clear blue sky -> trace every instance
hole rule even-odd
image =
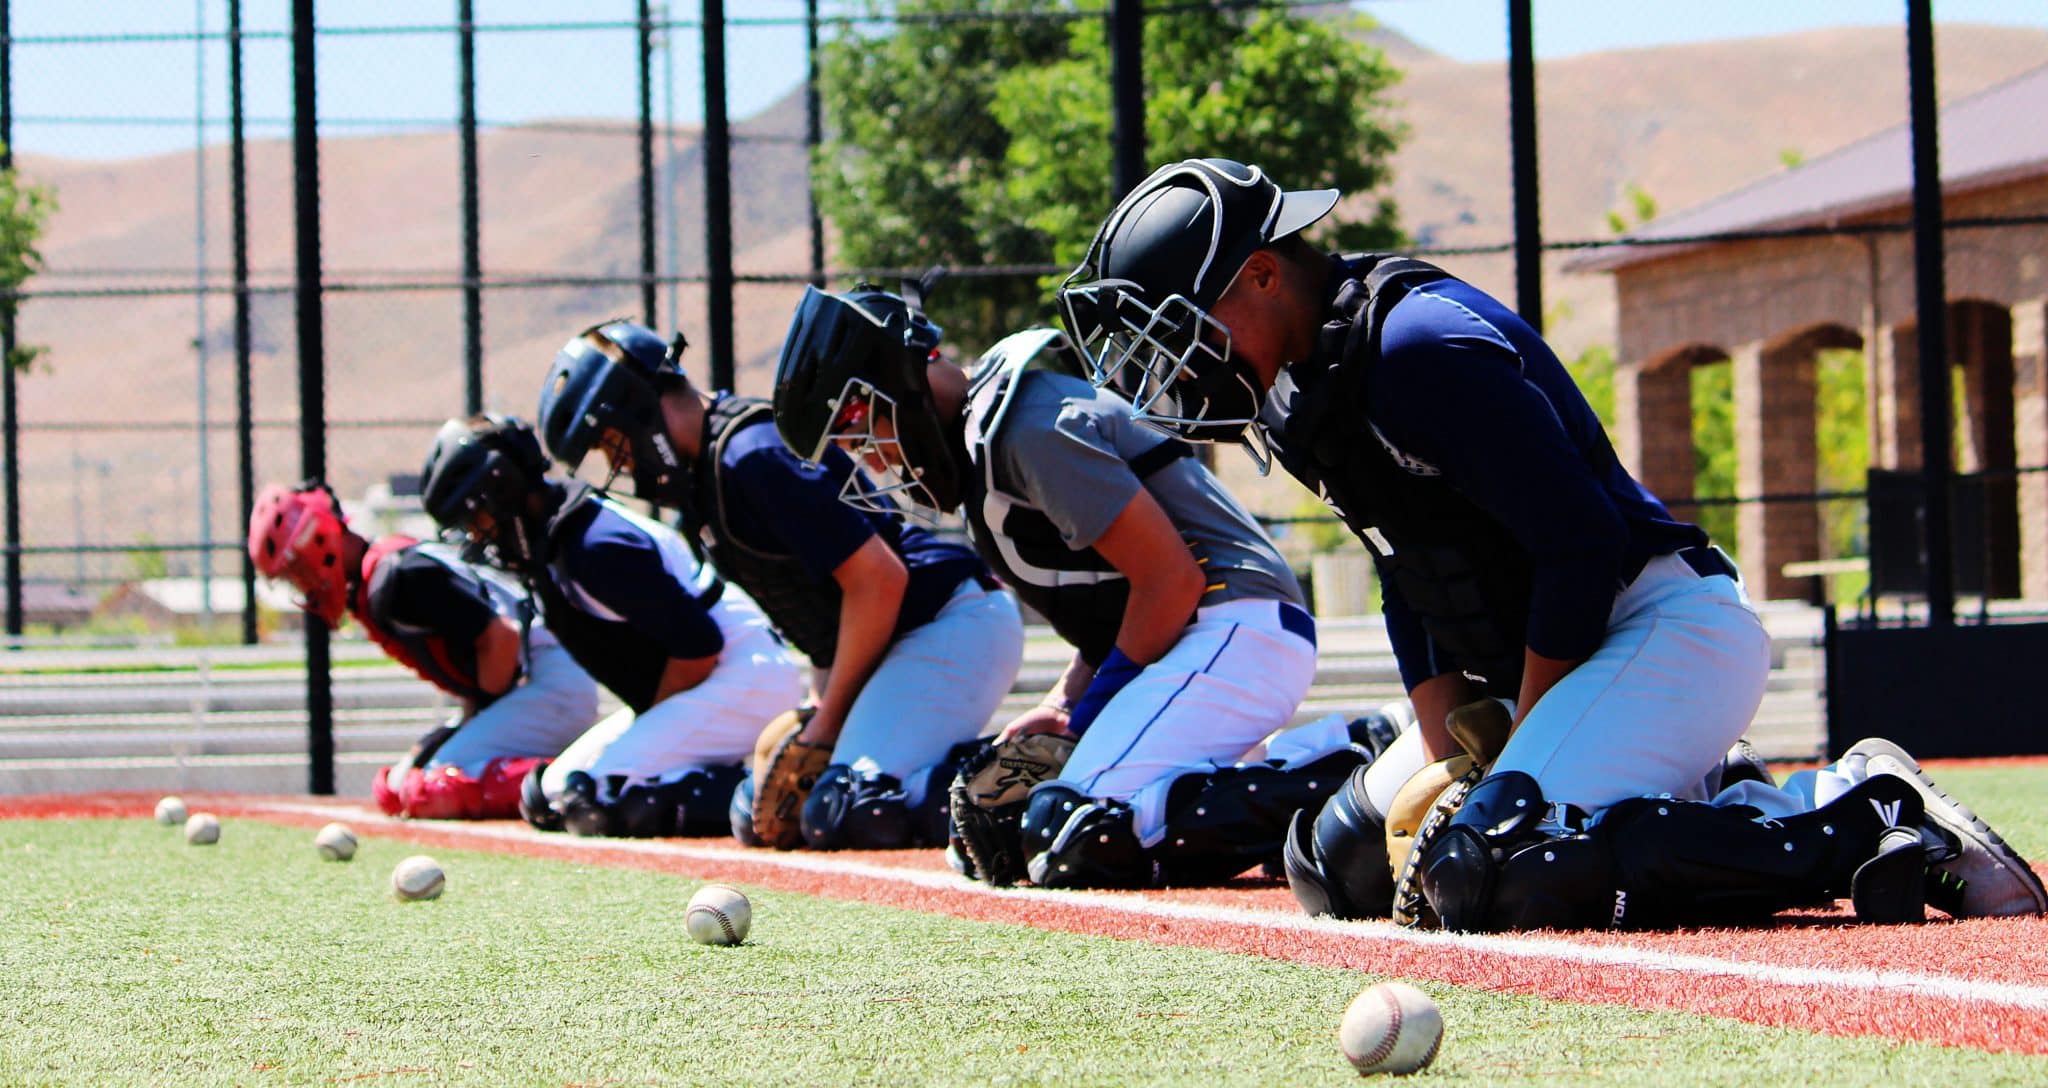
[[[208,140],[225,140],[226,49],[220,42],[18,43],[13,56],[17,151],[75,158],[115,158],[179,150],[192,146],[198,96],[195,63],[204,67]],[[637,102],[632,0],[473,0],[479,25],[610,22],[619,25],[548,33],[504,31],[478,35],[479,115],[488,123],[567,117],[631,118]],[[1538,0],[1535,27],[1540,57],[1845,25],[1900,25],[1903,0]],[[320,42],[322,116],[332,134],[394,127],[401,120],[436,125],[456,113],[454,37],[446,33],[331,35]],[[729,109],[737,119],[758,111],[794,88],[803,76],[804,44],[801,26],[765,24],[801,17],[802,0],[731,0],[728,10]],[[12,0],[13,27],[17,36],[189,33],[200,18],[216,33],[225,25],[226,0]],[[1427,48],[1464,60],[1495,59],[1506,52],[1502,0],[1364,0],[1358,6]],[[245,43],[246,102],[254,137],[282,137],[290,103],[289,43],[278,38],[256,38]],[[452,24],[455,0],[320,0],[319,19],[336,29]],[[2048,27],[2048,0],[1936,0],[1938,20]],[[700,36],[690,27],[674,33],[674,116],[685,125],[701,120]],[[244,0],[246,29],[275,32],[288,28],[289,0]],[[678,19],[695,19],[697,0],[673,0]],[[665,112],[661,69],[657,66],[656,116]],[[843,8],[842,0],[822,0],[827,13]]]

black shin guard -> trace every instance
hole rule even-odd
[[[1164,838],[1155,852],[1162,883],[1182,886],[1220,883],[1255,867],[1281,861],[1290,821],[1298,811],[1317,811],[1343,787],[1347,777],[1361,762],[1360,754],[1347,748],[1300,768],[1290,770],[1266,764],[1226,767],[1209,773],[1183,776],[1168,791]]]

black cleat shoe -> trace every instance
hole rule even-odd
[[[1963,882],[1959,895],[1939,895],[1935,903],[1958,917],[1993,917],[2048,914],[2048,891],[2030,865],[1977,815],[1937,787],[1912,756],[1890,740],[1870,738],[1851,746],[1839,762],[1849,774],[1893,774],[1909,782],[1923,797],[1926,821],[1957,847],[1956,857],[1935,863],[1935,883],[1951,891],[1956,880]]]

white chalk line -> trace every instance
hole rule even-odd
[[[1154,900],[1141,895],[994,887],[967,880],[949,871],[899,869],[839,856],[708,847],[681,840],[605,839],[547,835],[524,826],[437,822],[421,825],[384,816],[356,805],[258,801],[249,810],[349,818],[372,825],[430,830],[455,837],[684,858],[710,862],[751,864],[824,875],[847,876],[988,898],[1085,907],[1135,917],[1242,926],[1412,946],[1454,948],[1516,959],[1586,966],[1608,966],[1689,978],[1713,977],[1792,987],[1812,987],[1996,1005],[2048,1013],[2048,987],[1889,970],[1788,967],[1707,956],[1553,938],[1463,934],[1406,929],[1385,921],[1339,921],[1268,910]]]

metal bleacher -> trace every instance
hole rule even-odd
[[[178,648],[36,647],[0,654],[0,795],[111,790],[169,790],[298,793],[307,789],[303,651],[296,644],[247,647]],[[371,771],[390,762],[453,710],[449,699],[364,643],[338,640],[334,645],[336,788],[342,795],[366,795]],[[1773,671],[1751,738],[1769,759],[1794,760],[1815,758],[1824,740],[1820,611],[1795,604],[1770,604],[1762,610],[1772,634]],[[1394,662],[1378,617],[1322,620],[1317,679],[1295,720],[1367,710],[1402,695]],[[997,717],[1000,721],[1036,702],[1064,666],[1069,652],[1046,628],[1031,628],[1022,672]]]

